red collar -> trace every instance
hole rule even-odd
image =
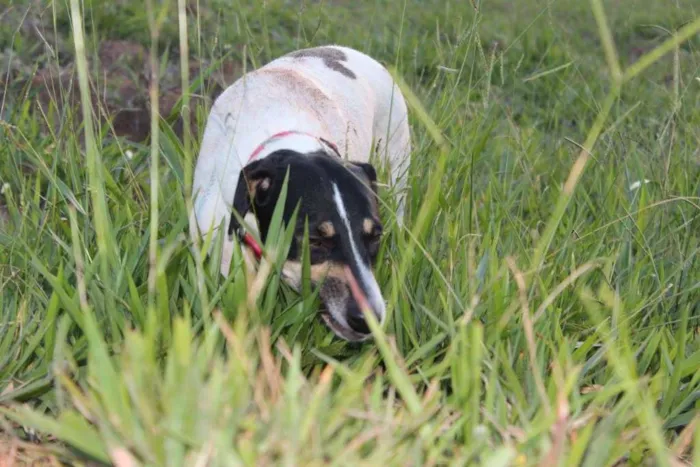
[[[304,135],[317,139],[323,144],[329,146],[340,158],[340,154],[336,145],[323,138],[318,137],[308,133],[293,130],[278,132],[267,139],[254,150],[249,157],[248,162],[249,163],[256,159],[268,144],[274,140],[288,136],[297,134]],[[261,247],[250,233],[246,232],[241,225],[239,232],[239,239],[251,249],[257,260],[261,259],[263,252]]]

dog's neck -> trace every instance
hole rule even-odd
[[[261,159],[274,152],[283,149],[287,149],[296,151],[302,154],[315,152],[321,150],[333,152],[340,157],[338,149],[334,144],[318,136],[304,132],[291,130],[277,133],[268,138],[256,147],[250,155],[247,162],[248,163],[258,159]]]

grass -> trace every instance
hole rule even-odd
[[[466,1],[344,2],[146,2],[12,1],[0,15],[4,89],[0,114],[0,209],[0,456],[22,463],[58,461],[73,465],[361,465],[700,465],[700,115],[700,11],[692,0],[606,2]],[[211,78],[226,62],[248,70],[296,47],[339,42],[366,51],[392,67],[409,97],[414,148],[406,231],[398,229],[391,216],[394,199],[384,190],[386,229],[378,272],[391,315],[383,330],[372,322],[375,339],[361,346],[340,342],[317,320],[314,294],[296,295],[279,282],[273,257],[270,274],[246,277],[238,257],[231,277],[220,278],[216,261],[201,256],[207,244],[194,243],[187,235],[190,177],[214,85]],[[150,139],[138,143],[116,135],[100,96],[114,78],[96,66],[100,44],[119,38],[144,46],[146,70],[159,70],[148,89],[152,109],[173,82],[186,91],[169,114],[152,114]],[[64,84],[52,88],[45,106],[32,76],[77,64],[75,101]],[[283,256],[289,232],[278,222],[266,248]],[[202,64],[203,75],[192,74],[183,56]],[[177,114],[192,124],[177,131]]]

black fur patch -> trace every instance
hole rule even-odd
[[[330,47],[316,47],[293,52],[288,55],[295,58],[314,57],[322,59],[325,66],[332,70],[338,72],[351,79],[356,79],[356,74],[342,63],[341,62],[347,61],[347,56],[342,50]]]
[[[333,197],[333,183],[337,186],[342,196],[353,230],[351,234],[365,264],[373,264],[376,258],[376,236],[368,236],[363,230],[363,219],[372,218],[376,224],[380,224],[376,209],[376,172],[369,163],[347,163],[322,151],[309,154],[303,154],[290,150],[279,150],[258,161],[253,162],[245,167],[240,177],[233,205],[242,217],[250,210],[254,213],[258,221],[261,239],[266,240],[271,219],[288,169],[289,179],[283,217],[288,223],[298,203],[299,207],[294,238],[291,243],[288,260],[300,260],[305,223],[308,219],[311,264],[318,264],[328,261],[344,264],[351,263],[352,254],[347,231],[338,213]],[[338,227],[332,238],[324,237],[320,229],[323,222],[329,222]],[[269,186],[265,191],[249,189],[262,179],[269,179]],[[236,231],[237,223],[232,215],[229,233]]]
[[[370,269],[376,262],[382,229],[377,212],[376,171],[371,164],[348,162],[324,151],[303,154],[292,150],[278,150],[264,158],[248,164],[240,175],[232,206],[242,218],[250,210],[257,217],[261,240],[266,241],[271,221],[287,172],[289,176],[286,201],[282,211],[286,225],[298,208],[294,233],[287,258],[290,263],[300,263],[305,232],[308,224],[312,286],[320,286],[320,297],[325,306],[342,303],[342,312],[350,329],[331,328],[352,341],[368,334],[367,326],[347,282],[345,268],[349,268],[366,295],[368,285],[361,280],[361,264]],[[341,197],[351,231],[341,217],[336,204],[334,184]],[[235,216],[231,216],[229,232],[234,233],[239,225]],[[373,228],[367,232],[367,222],[371,222]],[[333,319],[327,312],[326,322]],[[353,253],[353,243],[358,254]]]

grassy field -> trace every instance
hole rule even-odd
[[[472,465],[507,466],[700,465],[700,7],[695,0],[509,0],[203,1],[2,0],[0,14],[0,466],[29,464],[110,465]],[[368,52],[392,68],[409,96],[414,149],[407,226],[401,231],[392,220],[392,194],[382,191],[387,231],[377,275],[388,300],[389,322],[367,344],[351,345],[336,339],[318,319],[313,294],[296,295],[273,273],[251,284],[239,264],[227,280],[187,235],[188,194],[199,140],[212,98],[241,73],[298,47],[336,42]],[[284,248],[284,225],[266,246]]]

